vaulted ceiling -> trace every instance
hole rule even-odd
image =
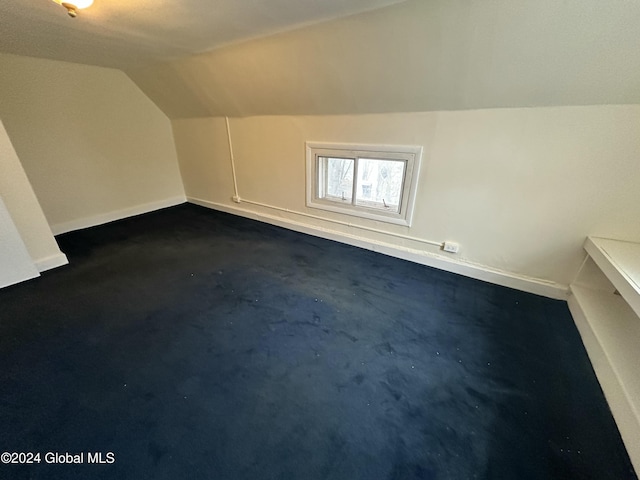
[[[218,49],[206,53],[127,72],[138,84],[170,117],[271,115],[276,114],[355,114],[514,107],[640,103],[640,0],[411,0],[400,4]]]
[[[173,59],[210,50],[222,45],[339,17],[386,6],[403,0],[97,0],[89,9],[81,10],[75,20],[67,16],[65,9],[50,0],[1,0],[0,5],[0,52],[118,68],[123,70],[148,63]]]
[[[137,0],[128,4],[123,0],[99,0],[76,19],[69,19],[62,8],[49,0],[1,0],[0,5],[0,51],[118,68],[124,70],[170,118],[217,116],[355,114],[488,108],[640,103],[640,0],[258,0]]]

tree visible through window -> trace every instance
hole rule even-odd
[[[326,188],[324,195],[326,198],[338,200],[352,200],[353,184],[353,179],[354,159],[330,158],[324,157],[321,161],[325,164],[326,176]]]
[[[308,206],[386,221],[394,223],[409,224],[415,186],[413,175],[421,153],[421,147],[399,147],[377,146],[352,146],[359,148],[349,149],[350,145],[333,146],[324,144],[315,144],[307,143]]]
[[[356,191],[356,205],[368,206],[368,207],[388,210],[397,213],[399,212],[401,199],[402,187],[406,162],[394,160],[366,159],[359,159],[358,178],[358,183]]]

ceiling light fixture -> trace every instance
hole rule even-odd
[[[73,18],[77,17],[78,12],[77,11],[81,9],[84,9],[92,5],[94,0],[73,0],[73,3],[60,0],[53,0],[54,2],[59,4],[64,7],[67,11],[68,15]]]

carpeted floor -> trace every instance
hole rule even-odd
[[[635,475],[565,303],[507,289],[392,258],[191,205],[181,206],[57,237],[71,263],[36,280],[0,290],[0,451],[41,453],[41,464],[0,466],[1,479],[208,479],[212,480],[323,479],[366,480],[389,479],[633,479]],[[46,452],[84,454],[80,465],[47,464]],[[113,453],[114,463],[88,464],[88,453]]]

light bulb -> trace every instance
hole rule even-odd
[[[86,8],[92,5],[94,0],[73,0],[69,2],[62,0],[53,0],[54,2],[59,4],[66,8],[69,15],[70,16],[75,18],[77,15],[77,10]]]
[[[74,0],[71,2],[78,9],[83,9],[88,7],[92,5],[94,0]]]

